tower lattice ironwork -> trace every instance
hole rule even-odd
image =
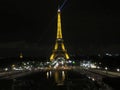
[[[65,48],[62,34],[61,21],[61,13],[60,9],[58,9],[57,16],[57,34],[56,41],[53,52],[52,53],[50,57],[50,61],[52,61],[60,57],[66,59],[66,60],[69,59],[69,56],[66,49]]]

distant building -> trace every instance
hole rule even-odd
[[[21,58],[22,60],[23,56],[22,51],[19,56],[19,58]]]

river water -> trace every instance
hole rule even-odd
[[[22,77],[10,80],[0,80],[0,90],[106,90],[104,86],[103,85],[99,85],[96,81],[93,81],[89,79],[85,76],[71,70],[72,71],[66,71],[58,70],[60,71],[54,70],[56,71],[42,71],[38,72]]]

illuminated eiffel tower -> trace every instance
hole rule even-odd
[[[63,39],[62,34],[61,21],[61,13],[60,9],[58,9],[57,16],[57,33],[56,42],[54,48],[54,49],[51,56],[50,57],[50,61],[52,61],[58,58],[64,58],[65,60],[69,59],[69,56],[66,49],[65,48]]]

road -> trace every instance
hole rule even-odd
[[[87,76],[89,78],[94,79],[92,80],[103,81],[101,80],[105,77],[120,77],[120,72],[114,72],[102,70],[94,69],[87,69],[79,67],[74,67],[73,70],[77,72]]]
[[[103,70],[93,69],[87,69],[79,67],[75,67],[71,70],[77,71],[79,73],[84,74],[89,77],[93,77],[97,80],[102,80],[103,77],[120,77],[120,72],[112,72]],[[7,71],[3,72],[0,72],[0,79],[12,79],[20,77],[31,74],[32,73],[39,72],[42,70],[30,70],[32,71],[28,70],[25,70],[21,71],[9,71],[5,72]],[[45,70],[47,70],[46,67]],[[52,68],[51,70],[53,70]]]
[[[14,71],[4,72],[0,73],[0,79],[15,79],[16,78],[25,76],[35,72],[38,72],[36,71],[31,71],[26,70],[22,71]]]

